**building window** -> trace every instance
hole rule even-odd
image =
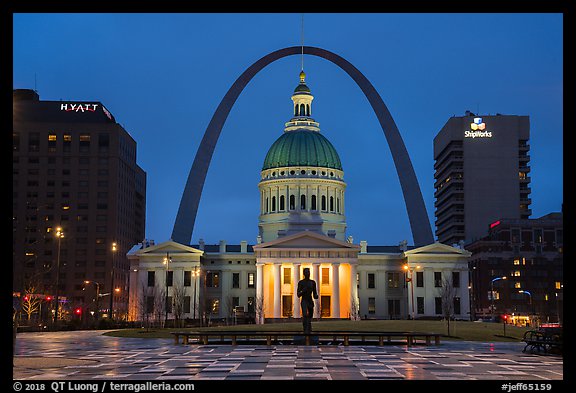
[[[286,284],[291,284],[291,268],[283,268],[283,283]]]
[[[452,286],[455,288],[459,288],[460,286],[460,272],[452,272]]]
[[[240,288],[240,273],[233,273],[232,276],[232,288]]]
[[[417,302],[417,313],[420,314],[424,314],[424,297],[418,297],[416,298]]]
[[[172,313],[172,307],[173,303],[172,298],[173,300],[172,296],[167,296],[166,301],[166,305],[165,305],[167,314],[168,313]]]
[[[219,287],[219,273],[217,272],[208,272],[206,275],[206,287],[210,287],[215,288]]]
[[[186,296],[184,297],[183,312],[186,313],[190,313],[191,305],[191,298],[190,296]]]
[[[311,198],[311,210],[317,210],[317,206],[316,195],[312,195]]]
[[[166,286],[171,287],[169,286],[173,286],[173,271],[167,271],[166,274]]]
[[[330,200],[330,211],[333,212],[334,210],[334,199],[331,195]]]
[[[284,211],[285,209],[285,196],[283,195],[281,195],[279,201],[279,209],[280,211]]]
[[[440,297],[435,297],[435,314],[440,315],[442,314],[442,298]]]
[[[387,277],[388,275],[388,288],[397,288],[399,287],[400,279],[400,273],[398,272],[388,272]]]
[[[216,298],[210,298],[212,299],[208,299],[208,312],[213,315],[218,315],[220,310],[219,311],[220,304],[220,300]]]
[[[326,196],[322,195],[321,200],[321,209],[322,211],[326,211]]]
[[[398,299],[389,299],[388,302],[388,310],[390,319],[398,319],[400,315],[400,300]]]
[[[461,314],[461,301],[460,297],[454,297],[453,300],[453,312],[456,316],[457,315]]]
[[[290,295],[282,295],[282,316],[285,317],[292,317],[293,313],[292,300],[292,296]]]
[[[370,297],[369,299],[368,297],[368,314],[375,314],[376,312],[376,302],[374,297]]]
[[[289,209],[291,210],[295,210],[295,197],[294,195],[290,195],[289,202]]]
[[[190,271],[184,271],[184,286],[191,286],[191,280],[192,272]]]
[[[154,300],[155,300],[154,296],[147,296],[146,299],[146,313],[149,314],[153,313],[154,309]]]
[[[276,211],[276,198],[274,195],[272,198],[272,203],[271,210],[272,212]]]
[[[330,296],[320,296],[320,299],[321,317],[330,317]]]
[[[424,279],[423,272],[416,272],[416,286],[419,287],[423,287],[424,285]]]
[[[148,287],[152,287],[155,286],[155,271],[148,271],[148,275],[147,279],[148,283]]]
[[[330,283],[329,280],[329,273],[330,269],[328,268],[322,268],[322,272],[321,283],[324,285],[326,285]]]
[[[513,273],[512,271],[512,276],[518,277],[521,276],[521,272],[519,271],[514,271]]]
[[[374,289],[375,287],[375,274],[373,273],[368,273],[368,288],[370,289]]]
[[[301,195],[300,208],[302,210],[306,210],[306,197],[305,195]]]
[[[557,281],[555,283],[555,289],[562,289],[562,285],[561,282]]]
[[[516,265],[520,265],[520,260],[518,259],[514,259],[513,264]]]
[[[520,282],[515,282],[514,284],[514,288],[519,289],[523,288],[522,287]]]
[[[442,287],[442,273],[440,272],[434,272],[434,286],[439,288]]]
[[[248,288],[254,288],[255,284],[255,274],[253,273],[248,273]]]

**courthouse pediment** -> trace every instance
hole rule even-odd
[[[144,256],[165,255],[167,252],[171,255],[186,254],[192,254],[203,255],[203,251],[194,248],[171,240],[155,245],[143,248],[132,250],[129,254],[142,257]]]
[[[295,249],[301,248],[314,249],[329,249],[344,248],[349,250],[360,249],[361,246],[341,241],[318,233],[308,231],[304,231],[291,235],[279,238],[269,242],[259,244],[252,247],[256,250],[277,249],[284,249],[288,248]]]
[[[472,254],[469,251],[437,242],[421,247],[410,250],[404,252],[404,256],[427,255],[432,255],[455,256],[461,256],[468,257]]]

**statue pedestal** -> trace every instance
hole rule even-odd
[[[307,345],[306,338],[308,337],[304,335],[295,335],[293,338],[293,344],[296,345]],[[318,345],[319,339],[317,335],[312,334],[308,336],[310,345]]]

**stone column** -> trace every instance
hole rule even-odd
[[[274,289],[273,300],[274,304],[273,317],[276,318],[281,318],[281,273],[280,264],[274,262],[273,267],[273,273],[272,278],[274,282]]]
[[[293,294],[293,318],[301,318],[301,308],[299,298],[297,294],[297,286],[300,279],[300,264],[295,263],[292,268]]]
[[[311,279],[315,281],[316,281],[317,292],[319,297],[319,299],[318,299],[314,301],[315,305],[314,312],[314,318],[319,318],[321,314],[320,312],[320,293],[321,283],[320,278],[321,280],[320,273],[320,263],[316,262],[314,264],[313,262],[313,267],[311,273]]]
[[[264,281],[263,272],[263,263],[256,263],[257,272],[256,275],[256,300],[255,298],[256,305],[262,313],[262,315],[256,317],[256,323],[264,323],[264,317],[262,308],[263,304],[257,304],[262,303],[264,299],[263,294],[263,279]]]
[[[351,315],[354,315],[353,307],[356,307],[357,315],[359,312],[359,307],[360,307],[358,295],[357,276],[357,263],[350,263],[350,268],[351,284],[350,282],[351,287],[350,310]]]
[[[332,297],[331,301],[332,305],[332,318],[340,318],[340,299],[339,276],[339,271],[340,263],[332,263],[332,283],[331,287],[332,293]]]

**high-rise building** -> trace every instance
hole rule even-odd
[[[467,245],[466,249],[472,253],[469,263],[472,311],[474,317],[486,317],[494,315],[508,314],[513,323],[559,322],[563,318],[563,212],[554,212],[535,219],[499,219],[490,224],[488,235]]]
[[[529,151],[529,116],[499,115],[479,116],[467,111],[465,116],[450,118],[434,138],[435,200],[436,235],[439,242],[449,244],[463,242],[468,243],[486,236],[489,224],[501,218],[516,219],[527,219],[531,215]]]
[[[145,238],[146,174],[136,163],[136,142],[100,101],[42,101],[34,90],[21,89],[13,91],[13,291],[20,293],[32,292],[49,303],[42,307],[42,320],[50,320],[56,300],[47,301],[58,296],[63,319],[70,310],[77,310],[88,318],[91,310],[101,316],[113,307],[115,317],[120,318],[127,312],[129,267],[126,254],[132,245]]]

